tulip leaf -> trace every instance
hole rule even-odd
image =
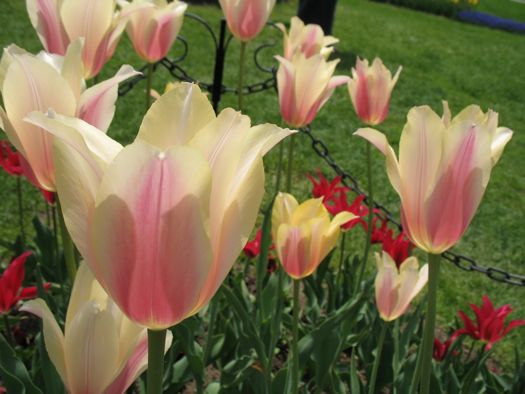
[[[361,392],[361,387],[356,365],[356,359],[355,348],[352,350],[350,368],[350,392],[354,394],[360,394]]]
[[[262,305],[263,282],[266,275],[268,263],[269,249],[272,241],[271,236],[271,221],[273,205],[276,197],[274,197],[264,212],[264,217],[261,231],[260,252],[256,269],[256,286],[257,308],[261,314],[263,312]],[[260,320],[264,321],[264,314]]]
[[[21,360],[17,358],[15,351],[11,348],[1,333],[0,336],[0,375],[8,393],[25,394],[42,394],[41,390],[37,388],[31,380],[27,370],[25,366]]]
[[[55,394],[60,394],[65,393],[65,389],[61,379],[55,367],[50,360],[41,334],[37,334],[39,335],[35,338],[35,344],[37,345],[42,373],[46,392]]]

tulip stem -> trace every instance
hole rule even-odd
[[[294,278],[293,283],[293,318],[292,333],[293,337],[292,348],[292,393],[294,394],[298,393],[299,383],[299,365],[298,342],[298,335],[299,313],[299,300],[300,280]]]
[[[343,274],[344,256],[345,244],[345,240],[346,232],[342,232],[340,244],[340,255],[338,268],[335,281],[331,290],[330,297],[330,310],[334,310],[336,303],[337,293],[337,289],[342,289]]]
[[[287,177],[286,188],[286,192],[290,193],[291,191],[292,177],[293,161],[294,145],[295,139],[295,135],[291,135],[289,138],[288,162],[287,165]]]
[[[6,337],[9,344],[13,347],[15,346],[15,341],[13,333],[11,329],[7,313],[3,313],[4,324],[5,326],[7,336]]]
[[[378,370],[381,358],[382,351],[386,334],[387,325],[385,322],[381,322],[382,326],[379,339],[377,345],[376,354],[370,379],[369,389],[368,394],[375,394],[375,389],[377,377]]]
[[[25,236],[24,215],[23,209],[22,192],[22,186],[20,177],[17,177],[17,198],[18,202],[19,220],[20,230],[22,249],[25,249]]]
[[[164,358],[164,353],[166,333],[167,329],[159,330],[154,330],[148,329],[148,358],[147,381],[147,394],[160,394],[163,392]]]
[[[59,200],[57,198],[57,203],[60,228],[61,232],[63,248],[66,267],[71,284],[73,285],[76,274],[76,259],[74,247],[72,240],[64,222],[64,218]]]
[[[277,176],[276,180],[275,195],[279,192],[282,175],[282,171],[284,154],[284,144],[281,142],[279,145],[279,155],[278,159]]]
[[[210,362],[210,360],[213,338],[213,334],[216,318],[218,311],[218,300],[212,299],[210,303],[210,321],[209,319],[207,338],[204,355],[203,359],[205,368]]]
[[[371,152],[371,145],[368,141],[366,144],[367,166],[367,173],[368,189],[367,204],[369,209],[367,221],[367,231],[365,244],[363,257],[360,268],[358,279],[355,284],[355,293],[357,293],[363,278],[364,272],[368,259],[369,252],[371,245],[371,240],[373,228],[372,228],[374,212],[373,188],[372,175]]]
[[[422,359],[420,360],[421,366],[421,379],[420,394],[429,394],[430,378],[432,367],[432,359],[434,335],[436,315],[437,288],[440,262],[440,255],[429,253],[428,258],[429,269],[428,284],[427,314],[425,320],[423,339],[423,350],[421,354]]]
[[[149,62],[146,71],[146,77],[147,81],[146,88],[145,102],[146,108],[146,112],[148,111],[151,103],[151,95],[152,81],[154,69],[154,64]]]
[[[247,42],[241,41],[240,46],[239,72],[238,81],[238,87],[237,91],[238,99],[238,107],[239,111],[243,111],[243,86],[244,82],[245,56]]]

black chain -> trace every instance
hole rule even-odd
[[[525,286],[525,276],[507,272],[501,269],[492,267],[484,267],[477,264],[474,259],[449,251],[442,253],[442,257],[464,271],[480,273],[495,281],[512,285],[521,286]],[[360,187],[355,177],[342,169],[330,154],[328,148],[324,142],[313,135],[311,128],[308,126],[300,130],[300,134],[304,134],[310,138],[313,150],[332,168],[337,175],[341,177],[341,181],[344,185],[357,194],[367,196]],[[380,217],[385,219],[394,225],[400,230],[403,229],[401,225],[387,208],[380,204],[374,202],[374,208],[381,212]]]

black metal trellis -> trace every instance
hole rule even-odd
[[[238,89],[223,85],[224,65],[226,52],[232,37],[228,32],[225,20],[221,18],[219,35],[218,38],[211,26],[200,16],[186,12],[185,17],[195,21],[202,25],[212,38],[215,46],[215,53],[214,76],[212,82],[203,82],[195,79],[179,65],[187,56],[189,49],[188,41],[180,35],[177,39],[183,46],[183,51],[181,55],[173,59],[165,58],[154,65],[154,72],[162,65],[176,80],[197,83],[202,89],[211,93],[213,109],[217,111],[223,93],[231,93],[238,94]],[[442,253],[443,258],[464,271],[480,273],[497,282],[518,286],[525,286],[525,276],[507,272],[498,268],[481,266],[472,258],[449,251]],[[332,157],[326,144],[312,133],[310,126],[302,129],[300,134],[307,136],[311,142],[312,149],[341,178],[342,183],[355,193],[366,196],[365,192],[361,189],[356,178],[340,166]],[[264,67],[259,61],[258,57],[262,50],[274,46],[275,42],[261,45],[254,52],[254,63],[258,69],[272,75],[257,83],[243,87],[243,94],[248,95],[271,89],[276,87],[276,67]],[[381,212],[380,216],[401,230],[402,226],[386,207],[374,201],[374,208]],[[145,77],[140,75],[120,85],[118,93],[122,97],[134,88]],[[275,28],[275,24],[270,22],[267,24]],[[147,64],[139,70],[145,71]]]

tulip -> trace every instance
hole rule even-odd
[[[299,52],[291,61],[279,56],[275,57],[280,63],[277,78],[281,115],[286,123],[293,127],[300,128],[311,123],[320,109],[330,97],[337,86],[347,83],[349,78],[345,76],[332,76],[339,60],[327,62],[321,53],[307,58]]]
[[[255,38],[264,27],[275,4],[275,0],[218,0],[222,9],[229,28],[232,34],[242,42],[246,42]]]
[[[370,67],[367,60],[362,60],[358,58],[356,63],[356,67],[352,69],[353,78],[348,81],[348,90],[354,107],[357,114],[362,121],[369,125],[377,125],[383,122],[388,114],[391,93],[399,77],[402,67],[400,66],[393,78],[390,71],[385,67],[380,58],[375,58]]]
[[[349,188],[341,184],[342,177],[338,176],[331,181],[327,181],[329,180],[323,175],[319,169],[317,171],[318,181],[313,175],[307,174],[307,176],[312,184],[312,197],[317,198],[322,197],[324,203],[331,201],[336,198],[336,193],[345,193]]]
[[[86,39],[82,54],[82,59],[84,66],[84,77],[88,79],[98,74],[103,66],[113,54],[120,37],[126,26],[127,19],[123,18],[115,9],[116,4],[115,0],[26,0],[27,9],[32,25],[36,29],[40,39],[47,51],[55,54],[62,55],[66,53],[69,44],[80,38]]]
[[[378,272],[375,281],[375,290],[376,304],[379,312],[382,319],[388,322],[396,319],[400,316],[405,313],[412,300],[422,289],[428,281],[428,263],[419,269],[418,261],[416,257],[409,257],[401,263],[398,268],[396,263],[388,253],[383,251],[381,255],[377,252],[375,255]]]
[[[262,234],[262,230],[263,229],[259,228],[256,233],[255,238],[252,240],[247,242],[243,249],[244,254],[249,258],[254,258],[259,256],[261,252]],[[268,247],[268,260],[274,260],[273,251],[275,250],[275,246],[272,242]]]
[[[184,13],[187,8],[187,4],[176,0],[169,3],[165,0],[135,0],[131,3],[124,1],[120,2],[122,9],[122,17],[126,18],[129,15],[127,27],[127,33],[138,55],[143,59],[150,63],[154,63],[165,57],[175,40],[182,26]]]
[[[283,33],[284,58],[291,60],[298,51],[308,58],[316,54],[322,54],[326,60],[333,50],[331,46],[340,41],[336,38],[331,36],[325,36],[321,27],[316,24],[305,24],[299,17],[295,16],[291,18],[290,30],[288,34],[284,25],[279,23],[277,26]]]
[[[35,56],[13,45],[6,48],[1,63],[6,72],[0,80],[0,87],[6,111],[0,108],[0,124],[11,142],[27,161],[31,169],[24,168],[25,175],[36,185],[48,191],[55,191],[55,168],[52,149],[52,136],[41,129],[24,121],[24,117],[34,110],[46,111],[50,108],[63,115],[77,116],[106,132],[114,114],[118,83],[137,74],[130,66],[123,66],[114,77],[86,89],[82,74],[81,52],[83,47],[81,41],[77,40],[69,46],[65,57],[43,53]]]
[[[388,253],[392,258],[395,262],[398,267],[410,256],[412,249],[413,245],[403,232],[401,232],[394,238],[393,229],[387,229],[384,233],[382,237],[382,250]]]
[[[264,190],[264,173],[262,157],[274,145],[292,132],[272,125],[250,126],[249,118],[231,109],[225,109],[217,117],[205,96],[195,84],[182,83],[156,100],[144,118],[137,137],[131,145],[124,147],[82,120],[51,114],[35,113],[28,117],[32,123],[45,128],[55,135],[55,153],[58,195],[64,208],[65,221],[75,243],[103,287],[130,319],[150,329],[160,330],[174,325],[200,310],[215,293],[243,248],[255,223]]]
[[[340,233],[339,226],[356,217],[348,212],[342,212],[336,215],[331,221],[327,210],[322,203],[322,198],[310,199],[299,205],[297,201],[292,195],[285,193],[279,193],[275,200],[272,213],[272,235],[275,243],[278,256],[285,271],[294,279],[300,279],[312,274],[322,261],[335,246]]]
[[[525,320],[513,320],[505,327],[505,321],[507,317],[513,310],[511,306],[507,304],[495,309],[487,294],[482,297],[482,303],[481,308],[474,304],[469,304],[476,316],[476,322],[474,322],[462,311],[457,311],[465,326],[458,330],[453,334],[454,338],[461,335],[467,335],[476,340],[479,340],[485,343],[485,350],[490,350],[494,343],[502,339],[513,329],[520,326],[525,325]]]
[[[497,127],[498,115],[490,109],[485,115],[478,106],[470,106],[466,108],[452,120],[446,101],[444,107],[444,115],[441,120],[429,107],[424,106],[411,109],[400,139],[399,163],[394,152],[383,133],[367,128],[358,130],[355,134],[367,139],[386,156],[387,170],[390,181],[396,191],[400,195],[403,227],[411,241],[420,248],[433,254],[440,254],[455,244],[464,233],[480,202],[489,180],[492,168],[498,161],[506,144],[512,136],[512,131],[507,128]]]
[[[67,311],[64,333],[61,329],[47,305],[41,298],[27,302],[20,309],[42,318],[45,345],[49,356],[69,393],[96,394],[100,393],[121,394],[130,386],[147,367],[147,339],[146,330],[128,320],[99,284],[86,264],[82,262],[75,279]],[[165,352],[171,344],[172,337],[169,335],[165,344]]]
[[[13,260],[0,277],[0,314],[8,313],[19,301],[31,298],[36,297],[37,293],[37,289],[35,286],[25,287],[21,287],[25,276],[25,262],[32,252],[25,252]],[[47,289],[50,285],[46,283],[45,288]]]

